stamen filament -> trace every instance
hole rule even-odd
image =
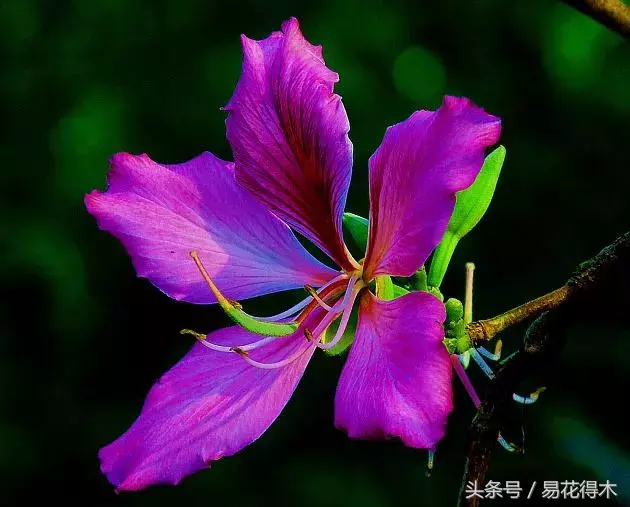
[[[506,450],[510,452],[515,452],[520,450],[520,448],[516,445],[509,442],[504,438],[500,432],[499,431],[497,438],[498,443]]]
[[[459,359],[455,353],[450,355],[452,365],[460,380],[464,386],[476,409],[479,409],[481,405],[481,401],[474,388]],[[497,441],[503,448],[511,452],[519,451],[521,449],[514,444],[512,444],[505,439],[499,431],[497,437]]]
[[[319,291],[319,296],[324,301],[335,298],[345,293],[349,282],[346,282],[347,276],[345,278],[338,281],[325,289]],[[311,312],[318,308],[319,304],[315,300],[311,300],[309,304],[305,308],[295,319],[296,322],[303,323]],[[335,312],[335,305],[332,305],[331,311]]]
[[[544,386],[531,393],[529,396],[523,396],[513,393],[513,400],[519,403],[527,405],[535,403],[538,399],[540,394],[546,390]]]
[[[434,467],[435,449],[436,448],[433,448],[428,450],[427,470],[430,472]]]
[[[316,341],[320,343],[321,337],[328,327],[344,310],[353,292],[353,288],[357,281],[357,277],[352,277],[350,280],[346,289],[344,297],[334,305],[329,313],[325,316],[312,333]]]
[[[265,338],[249,344],[233,346],[224,346],[213,343],[207,340],[207,336],[188,329],[182,329],[179,334],[189,334],[193,336],[201,343],[208,348],[215,351],[228,353],[233,352],[239,353],[240,352],[247,352],[258,348],[273,342],[279,338],[275,336]]]
[[[472,357],[479,367],[490,380],[494,379],[495,375],[490,367],[485,361],[479,352],[475,348],[471,348],[470,351]]]
[[[301,350],[282,360],[276,362],[270,363],[265,363],[254,360],[250,358],[246,355],[242,355],[243,360],[252,366],[262,369],[275,369],[283,367],[297,360],[312,347],[309,346]]]
[[[317,346],[323,350],[329,350],[339,343],[347,327],[356,298],[363,286],[362,282],[357,283],[357,278],[352,278],[348,286],[346,294],[342,303],[343,308],[343,312],[339,326],[332,340],[326,343],[319,343]]]
[[[304,288],[307,293],[319,304],[319,306],[329,312],[332,311],[332,307],[331,307],[322,300],[314,289],[309,285],[305,285]]]
[[[472,320],[473,316],[472,312],[473,296],[473,280],[475,267],[474,263],[469,262],[465,264],[466,272],[465,298],[464,305],[464,323],[469,324]]]
[[[304,328],[304,334],[308,342],[321,348],[325,347],[320,342],[322,336],[329,325],[343,312],[342,322],[338,328],[342,330],[336,342],[331,341],[326,347],[329,348],[335,345],[340,339],[347,324],[351,311],[356,296],[364,285],[357,277],[353,276],[349,281],[344,298],[336,303],[318,325],[312,333],[308,328]],[[276,369],[288,365],[301,357],[311,346],[282,360],[272,363],[265,363],[254,360],[246,355],[241,356],[247,363],[255,367],[263,369]],[[343,320],[346,313],[345,325]]]
[[[464,386],[475,407],[478,409],[481,405],[481,401],[474,388],[463,367],[460,362],[459,358],[454,354],[450,355],[452,365],[460,380]]]
[[[483,347],[478,347],[477,350],[484,356],[492,361],[496,361],[500,360],[501,356],[502,345],[502,341],[499,339],[496,344],[494,354]]]
[[[312,296],[309,296],[292,307],[276,315],[266,317],[262,317],[250,315],[253,318],[260,321],[272,322],[276,322],[293,316],[310,304],[313,300]],[[331,286],[348,277],[344,272],[320,287],[317,291],[318,295],[319,295]]]

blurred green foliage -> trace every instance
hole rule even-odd
[[[459,385],[448,435],[439,446],[433,477],[424,478],[425,453],[404,448],[397,442],[375,443],[351,441],[333,427],[333,392],[344,358],[317,357],[284,414],[255,445],[172,488],[154,488],[144,493],[116,496],[99,471],[96,451],[125,430],[139,412],[147,388],[191,346],[177,331],[185,327],[208,331],[228,323],[217,309],[172,302],[143,280],[136,279],[126,254],[114,239],[99,231],[81,202],[86,191],[104,187],[108,156],[117,151],[147,152],[158,161],[178,163],[206,150],[230,159],[220,107],[228,101],[241,69],[239,33],[261,39],[291,15],[297,16],[308,39],[323,46],[328,64],[341,75],[338,88],[350,116],[356,166],[347,209],[367,217],[367,162],[388,125],[401,121],[417,109],[437,107],[444,93],[466,95],[505,121],[501,141],[510,153],[491,207],[481,224],[458,247],[442,287],[445,296],[463,297],[463,262],[477,262],[476,316],[490,316],[559,286],[579,262],[590,256],[628,227],[630,174],[626,147],[630,133],[630,47],[621,38],[558,2],[547,0],[519,1],[322,0],[316,3],[246,1],[4,0],[0,3],[0,117],[3,125],[0,149],[3,165],[0,225],[0,273],[4,295],[0,314],[0,505],[28,505],[44,492],[47,503],[98,505],[269,505],[326,506],[453,505],[462,471],[466,428],[474,411]],[[495,480],[625,480],[623,500],[628,501],[630,435],[619,409],[630,386],[625,333],[613,324],[585,322],[571,332],[563,358],[542,381],[550,387],[536,406],[514,409],[514,421],[506,421],[504,434],[518,442],[524,427],[528,452],[524,457],[498,452],[489,475]],[[260,313],[284,306],[282,297],[247,302],[247,308]],[[520,338],[517,329],[503,337],[507,348]]]

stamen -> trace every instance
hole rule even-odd
[[[272,316],[264,317],[249,315],[253,318],[260,321],[271,322],[277,322],[292,317],[307,306],[313,301],[313,297],[309,296],[292,307],[278,314]],[[344,272],[320,287],[317,291],[318,295],[323,292],[331,286],[348,277]]]
[[[428,476],[430,475],[434,467],[435,449],[436,448],[433,448],[428,450],[428,457],[426,471]]]
[[[202,341],[206,340],[206,335],[194,331],[189,329],[182,329],[180,332],[181,335],[189,334],[195,337],[197,340]]]
[[[191,251],[190,255],[220,306],[233,321],[250,332],[266,336],[287,336],[293,334],[298,327],[298,323],[284,323],[284,324],[260,321],[242,311],[241,305],[225,297],[214,283],[200,260],[196,251]]]
[[[207,340],[207,336],[188,329],[182,329],[179,334],[189,334],[193,336],[209,349],[220,352],[226,352],[228,353],[233,352],[238,353],[251,351],[275,341],[280,337],[268,337],[249,344],[234,346],[224,346],[213,343]]]
[[[459,358],[454,353],[450,356],[452,365],[460,380],[464,386],[474,405],[477,409],[481,406],[481,401],[474,388],[463,367],[460,362]]]
[[[523,396],[513,393],[513,400],[519,403],[527,405],[535,403],[538,399],[540,394],[546,390],[544,386],[531,393],[529,396]]]
[[[332,307],[331,307],[322,300],[314,289],[309,285],[305,285],[304,288],[307,293],[324,309],[329,312],[332,311]]]
[[[321,339],[321,337],[328,327],[339,315],[346,307],[350,297],[352,297],[353,288],[357,282],[358,277],[352,277],[347,285],[344,297],[333,306],[331,310],[320,322],[312,333],[313,336],[318,343]],[[361,282],[361,286],[363,286],[363,282]]]
[[[481,405],[481,401],[467,375],[456,354],[449,355],[450,356],[453,367],[470,397],[475,407],[479,409]],[[499,431],[497,438],[498,443],[505,449],[511,452],[515,452],[522,450],[517,446],[507,441]]]
[[[504,438],[500,432],[499,431],[497,438],[498,443],[506,450],[510,452],[516,452],[521,450],[522,449],[518,446],[509,442]]]
[[[488,378],[492,380],[495,376],[492,370],[479,353],[475,348],[469,349],[473,359]]]
[[[335,299],[339,296],[345,293],[349,282],[347,275],[325,289],[318,290],[318,294],[323,301],[331,299]],[[294,320],[299,323],[303,323],[306,319],[314,310],[320,306],[315,300],[311,300],[309,303],[299,315]],[[334,311],[335,304],[333,305],[330,311]]]
[[[466,283],[465,290],[464,313],[464,323],[468,324],[472,322],[472,309],[473,287],[473,279],[475,267],[474,263],[469,262],[465,264],[466,272]]]
[[[499,338],[496,343],[494,353],[492,353],[483,347],[478,347],[476,350],[488,359],[494,361],[499,361],[501,357],[502,346],[502,342]]]
[[[463,366],[464,369],[467,369],[469,365],[470,361],[470,349],[469,349],[464,352],[458,355],[460,361]]]
[[[262,369],[275,369],[283,367],[288,365],[300,358],[303,354],[307,352],[311,348],[310,346],[280,361],[275,362],[271,363],[265,363],[257,361],[252,359],[247,356],[242,356],[245,361],[252,366]]]
[[[304,334],[306,338],[309,342],[313,341],[314,338],[312,333],[308,328],[304,328]]]
[[[347,309],[352,307],[356,295],[364,285],[357,277],[352,277],[348,284],[344,298],[336,303],[321,321],[312,333],[309,328],[304,328],[304,335],[308,341],[314,343],[318,346],[323,347],[320,343],[321,337],[327,328],[339,315],[343,311],[345,315]],[[282,360],[272,363],[265,363],[257,361],[245,356],[242,357],[247,363],[255,367],[263,369],[274,369],[286,366],[290,364],[301,357],[311,347],[308,347],[303,350],[296,353]],[[332,346],[332,340],[327,346]]]
[[[353,277],[350,281],[342,302],[343,312],[339,326],[332,340],[324,344],[320,343],[317,346],[323,350],[329,350],[339,343],[347,327],[357,295],[364,286],[362,282],[357,283],[357,278]],[[322,332],[325,332],[325,328]]]

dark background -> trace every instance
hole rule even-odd
[[[463,391],[456,385],[456,409],[450,419],[448,435],[439,445],[433,477],[424,477],[426,454],[392,442],[351,441],[333,427],[333,394],[343,359],[317,356],[283,415],[256,444],[173,487],[155,487],[141,493],[116,495],[99,470],[97,450],[123,432],[138,414],[146,391],[192,344],[177,332],[185,327],[207,331],[228,323],[215,308],[176,303],[134,275],[128,256],[114,238],[100,231],[83,207],[83,194],[104,185],[108,157],[116,151],[147,152],[158,162],[181,162],[205,150],[230,159],[220,107],[228,101],[241,69],[239,34],[261,39],[292,15],[298,16],[307,39],[323,45],[328,65],[342,75],[338,86],[350,118],[356,165],[347,209],[367,215],[367,159],[380,142],[385,128],[420,108],[435,108],[445,93],[465,95],[503,119],[507,158],[492,206],[480,225],[458,248],[442,288],[448,296],[463,297],[463,263],[472,259],[477,265],[475,316],[489,317],[562,285],[575,266],[628,229],[630,70],[628,42],[556,1],[397,1],[323,0],[316,3],[245,1],[3,0],[0,4],[0,159],[2,163],[0,244],[0,505],[80,504],[84,505],[379,506],[454,505],[462,471],[467,426],[475,412]],[[618,484],[619,502],[630,502],[630,436],[628,432],[628,326],[602,319],[595,323],[581,323],[572,330],[561,361],[544,380],[549,389],[535,406],[514,406],[513,420],[506,421],[504,435],[520,444],[524,429],[527,451],[523,457],[498,450],[488,476],[496,481],[519,480],[526,489],[536,480],[607,480]],[[246,305],[259,314],[287,305],[278,296]],[[522,328],[504,335],[506,350],[516,348]],[[484,380],[473,372],[473,381],[482,388]]]

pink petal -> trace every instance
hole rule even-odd
[[[229,113],[226,123],[228,139],[232,147],[236,166],[237,180],[279,217],[319,246],[343,268],[353,269],[343,242],[341,221],[351,176],[352,146],[348,137],[349,123],[340,97],[332,92],[339,76],[325,66],[321,49],[310,44],[301,33],[296,18],[282,24],[282,30],[259,42],[242,37],[244,56],[242,76],[226,109]]]
[[[156,383],[148,394],[140,416],[126,433],[100,451],[101,469],[118,490],[138,490],[154,484],[176,484],[184,477],[209,466],[212,461],[234,454],[257,439],[273,422],[287,403],[303,373],[315,348],[315,344],[307,342],[301,327],[295,334],[249,353],[253,359],[265,362],[278,361],[302,349],[304,353],[294,362],[279,369],[260,369],[249,365],[238,354],[217,352],[197,343],[188,354]],[[207,339],[220,345],[233,346],[251,343],[262,338],[237,327],[232,327],[212,333]]]
[[[443,236],[455,203],[455,193],[472,185],[484,161],[484,149],[496,143],[501,129],[500,118],[490,115],[467,99],[447,96],[438,111],[418,111],[405,121],[387,129],[382,143],[370,159],[370,224],[368,248],[364,265],[367,278],[382,274],[410,276],[422,265]]]
[[[154,162],[145,155],[136,156],[122,153],[112,157],[108,189],[104,192],[94,191],[85,197],[86,209],[98,219],[99,226],[119,239],[128,251],[139,276],[145,277],[170,297],[195,303],[215,303],[214,298],[189,255],[195,249],[218,287],[230,298],[241,299],[303,286],[305,284],[320,285],[337,275],[306,252],[286,225],[274,216],[236,183],[232,165],[206,153],[186,163],[175,165],[162,165]]]
[[[433,296],[424,292],[414,292],[390,301],[381,301],[368,292],[362,297],[356,336],[340,379],[335,400],[335,426],[347,430],[349,437],[371,439],[376,438],[399,437],[407,446],[419,448],[432,448],[444,435],[448,415],[452,409],[451,366],[448,354],[442,342],[444,335],[442,324],[445,318],[444,306]]]

